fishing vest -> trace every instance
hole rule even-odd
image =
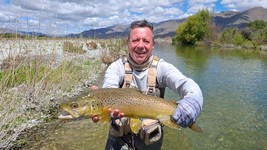
[[[139,135],[141,139],[147,145],[153,144],[154,143],[160,140],[162,140],[162,127],[161,123],[157,120],[149,119],[144,119],[143,117],[142,122],[142,126],[140,129]],[[159,97],[164,98],[165,88],[159,88],[157,82],[156,76],[157,72],[157,66],[159,61],[158,57],[154,56],[153,59],[152,64],[149,66],[148,71],[147,87],[145,93],[146,94]],[[124,118],[124,123],[120,122],[123,120],[115,120],[115,122],[111,129],[110,128],[110,132],[113,136],[120,137],[127,136],[127,135],[130,131],[129,123],[129,119]],[[132,68],[127,60],[127,57],[123,57],[122,60],[124,65],[125,71],[124,80],[120,87],[121,88],[131,88],[131,84],[133,77],[133,72]]]
[[[153,58],[152,64],[149,66],[148,71],[147,87],[145,93],[146,94],[156,96],[163,98],[164,98],[165,90],[165,88],[159,88],[158,85],[156,77],[157,71],[157,67],[159,60],[159,58],[155,56]],[[133,72],[132,68],[127,60],[127,57],[123,57],[122,59],[124,66],[125,71],[124,80],[122,84],[121,83],[121,88],[131,88],[131,84],[133,76]]]

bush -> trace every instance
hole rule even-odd
[[[93,49],[97,49],[97,43],[94,41],[90,41],[92,42],[86,43],[86,45],[87,47]]]
[[[219,41],[224,44],[230,44],[241,45],[245,42],[245,38],[244,37],[239,31],[237,28],[226,28],[221,34],[219,38]]]
[[[245,39],[242,34],[236,34],[233,38],[233,44],[238,45],[240,46],[244,44],[245,40]]]
[[[70,42],[67,42],[67,41],[63,43],[63,51],[71,53],[76,53],[81,54],[87,52],[81,48],[83,47],[81,46],[74,46],[74,44]]]
[[[176,30],[176,35],[173,40],[174,42],[172,43],[177,43],[193,45],[198,41],[202,40],[206,36],[208,36],[209,30],[211,27],[211,16],[208,10],[201,10],[195,15],[188,17],[188,19],[184,22],[180,24]]]

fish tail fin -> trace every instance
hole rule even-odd
[[[166,116],[159,119],[159,121],[164,125],[174,129],[181,129],[181,127],[172,121],[170,116]]]
[[[181,129],[181,126],[180,126],[174,122],[172,120],[170,116],[166,116],[164,117],[159,119],[160,122],[164,125],[174,129]],[[202,132],[202,129],[195,123],[194,123],[190,126],[189,127],[190,129],[196,132]]]
[[[190,126],[189,127],[189,128],[196,132],[202,132],[202,129],[195,123],[194,123]]]

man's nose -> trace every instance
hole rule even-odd
[[[138,43],[138,47],[144,47],[144,43],[143,40],[140,40]]]

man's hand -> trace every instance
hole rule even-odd
[[[192,99],[186,98],[188,99],[184,99],[178,102],[178,105],[176,109],[171,117],[171,119],[179,125],[185,128],[186,127],[190,126],[194,123],[200,112],[200,106],[197,101],[196,101]]]
[[[123,117],[124,117],[124,113],[122,112],[118,109],[113,109],[115,110],[109,109],[110,115],[111,120],[120,119]]]
[[[97,90],[99,88],[97,86],[93,85],[89,88],[92,90]]]
[[[97,116],[93,116],[92,119],[93,122],[96,123],[99,121],[99,117],[96,115]]]
[[[124,117],[124,113],[123,112],[119,112],[121,111],[117,109],[111,110],[113,109],[109,109],[110,115],[111,120],[113,121],[117,119],[122,119],[120,118]],[[92,121],[95,123],[96,123],[100,120],[98,116],[96,115],[92,117]]]
[[[97,123],[99,121],[99,117],[97,115],[95,116],[94,116],[91,118],[94,123]],[[97,86],[93,85],[90,87],[90,90],[97,90],[99,88]]]
[[[119,119],[123,117],[124,117],[124,113],[122,111],[121,113],[119,109],[109,109],[110,115],[111,120]],[[97,123],[100,119],[98,118],[100,117],[96,115],[91,118],[94,123]],[[96,90],[99,88],[97,86],[93,85],[89,88],[92,90]]]

